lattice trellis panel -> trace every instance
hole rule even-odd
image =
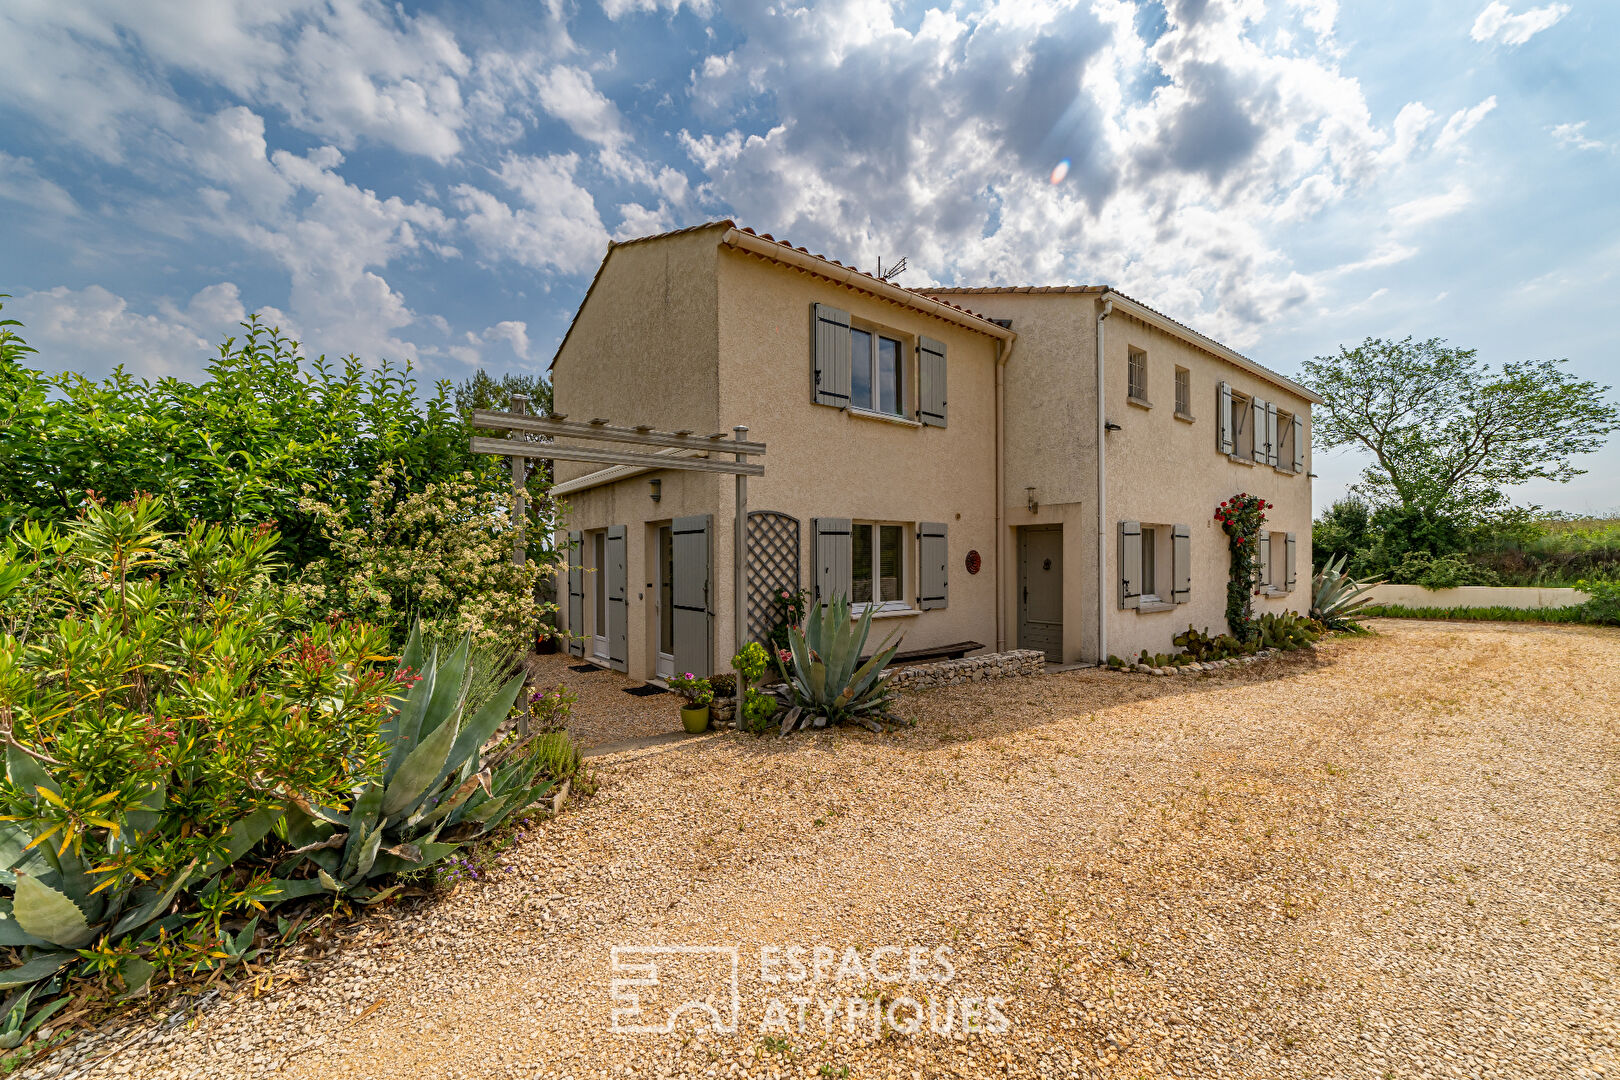
[[[800,586],[800,523],[798,519],[783,513],[768,511],[750,511],[747,520],[748,562],[747,571],[749,640],[764,642],[777,617],[780,590],[796,591]]]

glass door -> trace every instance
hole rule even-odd
[[[674,591],[672,527],[668,525],[659,527],[657,544],[659,573],[658,584],[658,637],[656,677],[667,678],[674,674],[673,639],[674,611],[673,595]]]

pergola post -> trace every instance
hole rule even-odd
[[[512,561],[514,565],[524,565],[526,558],[525,544],[527,500],[525,495],[527,475],[527,458],[514,455],[509,458],[512,483],[515,531]],[[511,394],[510,399],[510,410],[513,415],[522,416],[527,414],[529,397],[522,394]],[[522,436],[514,431],[509,431],[507,437],[513,440],[521,440]]]
[[[734,536],[734,626],[735,652],[740,654],[747,642],[747,594],[746,579],[747,557],[746,529],[747,509],[747,475],[739,472],[736,476],[736,486]],[[735,724],[738,731],[743,729],[745,696],[744,679],[741,671],[737,671],[735,681]],[[736,442],[745,442],[748,429],[746,425],[738,425],[733,428]],[[746,454],[738,452],[735,458],[740,463],[746,463]]]

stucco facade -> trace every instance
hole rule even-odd
[[[1169,639],[1188,627],[1226,633],[1227,538],[1213,515],[1218,503],[1240,492],[1257,494],[1275,506],[1267,512],[1266,531],[1295,538],[1295,583],[1254,598],[1255,611],[1309,610],[1311,496],[1310,393],[1251,362],[1235,363],[1223,348],[1102,286],[1054,289],[937,290],[936,294],[1008,322],[1018,335],[1016,358],[1006,371],[1006,526],[1014,532],[1030,526],[1061,526],[1063,539],[1063,659],[1068,662],[1095,661],[1104,652],[1122,656],[1174,650]],[[1121,521],[1161,527],[1187,526],[1190,533],[1190,591],[1181,601],[1119,606]],[[1217,442],[1217,389],[1224,382],[1239,398],[1272,401],[1284,415],[1302,417],[1302,453],[1297,473],[1291,459],[1278,467],[1222,452]],[[1098,544],[1096,347],[1099,316],[1111,299],[1112,311],[1103,322],[1106,495],[1102,535],[1107,556],[1102,603],[1107,642],[1099,652],[1096,557]],[[1146,396],[1133,401],[1128,383],[1132,349],[1142,357]],[[1018,626],[1018,582],[1013,579],[1005,596],[1009,625]],[[1176,413],[1176,369],[1185,370],[1187,410]]]
[[[996,371],[1010,334],[992,323],[952,308],[950,320],[929,312],[941,306],[889,286],[881,296],[877,280],[842,282],[723,242],[727,229],[682,233],[680,258],[663,258],[664,239],[614,247],[552,368],[557,413],[706,434],[746,424],[748,439],[766,443],[765,475],[749,479],[747,508],[796,518],[799,532],[798,588],[817,590],[815,521],[829,519],[898,527],[901,537],[898,597],[874,616],[874,643],[895,632],[908,650],[972,641],[987,649],[997,646]],[[630,607],[625,670],[649,679],[659,673],[661,587],[658,548],[660,527],[686,515],[708,515],[712,523],[708,600],[712,614],[711,670],[726,671],[735,640],[733,579],[735,490],[733,478],[664,470],[600,470],[585,466],[558,473],[567,529],[584,533],[584,565],[593,569],[595,532],[624,524]],[[817,304],[847,312],[852,325],[901,343],[902,416],[813,403],[813,313]],[[950,404],[945,426],[928,426],[915,419],[919,377],[917,347],[924,338],[943,344]],[[921,580],[920,523],[943,524],[946,532],[948,597],[943,606],[924,609],[917,601]],[[682,295],[713,312],[712,328],[692,317],[672,336],[655,320],[615,314],[640,296]],[[600,646],[592,584],[586,589],[585,656]],[[638,384],[640,370],[665,363],[683,373],[650,389]],[[976,573],[966,570],[969,551],[977,552]]]
[[[1224,632],[1228,554],[1213,510],[1222,499],[1246,490],[1272,502],[1267,528],[1279,537],[1278,586],[1285,586],[1283,537],[1293,534],[1294,586],[1256,598],[1256,610],[1306,609],[1310,566],[1309,392],[1107,287],[913,292],[724,223],[612,246],[553,364],[555,410],[572,418],[709,434],[747,425],[749,439],[766,443],[765,474],[748,481],[748,508],[797,520],[799,586],[820,597],[853,581],[873,596],[876,636],[902,631],[906,650],[974,641],[986,649],[1039,648],[1068,663],[1172,649],[1170,637],[1189,626]],[[692,660],[689,603],[684,665],[723,671],[734,648],[734,481],[725,475],[557,463],[557,488],[584,572],[559,589],[582,652],[649,679],[670,670],[672,576],[690,578],[691,567],[672,569],[672,531],[705,527],[707,638],[701,660]],[[858,342],[882,342],[898,360],[899,402],[880,408],[829,406],[823,367],[827,328]],[[1252,399],[1270,403],[1290,448],[1274,467],[1248,445],[1224,453],[1217,442]],[[623,643],[605,643],[598,560],[617,560],[628,615]],[[1097,318],[1106,309],[1103,334],[1106,504],[1102,522],[1103,589],[1099,591]],[[1122,606],[1121,574],[1158,582],[1130,606]],[[1120,537],[1123,522],[1160,532],[1154,544]],[[1150,571],[1120,560],[1121,546],[1147,560]],[[1238,405],[1219,432],[1216,413],[1224,400]],[[1176,410],[1177,371],[1184,380],[1185,409]]]

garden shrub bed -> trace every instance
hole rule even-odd
[[[1605,625],[1602,621],[1588,616],[1584,605],[1551,608],[1527,609],[1498,606],[1445,608],[1437,607],[1411,607],[1400,605],[1370,605],[1361,612],[1361,616],[1367,618],[1396,618],[1428,620],[1487,621],[1570,624]]]

